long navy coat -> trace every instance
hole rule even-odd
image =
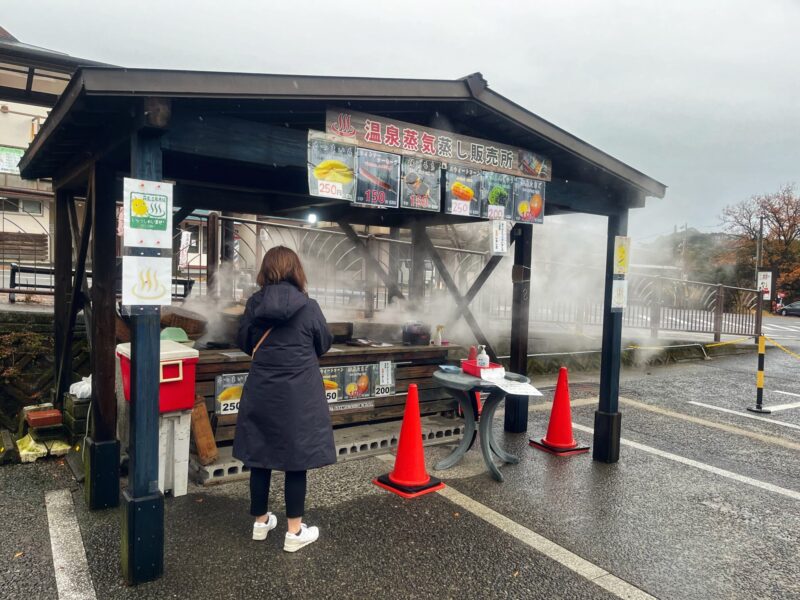
[[[321,467],[336,462],[332,427],[317,358],[330,349],[332,339],[319,305],[287,281],[264,286],[249,299],[238,331],[238,346],[249,355],[267,328],[274,328],[255,354],[241,398],[232,454],[247,466],[287,471],[297,471]]]

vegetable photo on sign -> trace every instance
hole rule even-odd
[[[545,182],[521,177],[516,177],[514,183],[514,213],[513,220],[520,222],[526,222],[538,224],[543,224],[545,196]]]
[[[423,210],[438,212],[440,208],[440,185],[441,162],[411,157],[402,157],[402,174],[400,206],[404,208]]]
[[[401,156],[383,152],[359,148],[357,154],[357,188],[354,204],[364,206],[383,208],[399,208],[400,168]]]
[[[481,178],[481,171],[465,166],[454,164],[449,164],[446,173],[445,208],[445,212],[449,214],[476,217],[481,217],[480,202]]]
[[[514,177],[506,174],[483,171],[481,178],[481,200],[482,216],[492,220],[499,219],[513,219],[513,187]]]

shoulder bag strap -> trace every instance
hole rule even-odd
[[[262,344],[266,339],[272,331],[272,327],[269,327],[264,333],[254,348],[250,359],[254,358],[256,353]]]

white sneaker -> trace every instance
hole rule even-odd
[[[288,552],[295,552],[317,540],[319,536],[319,529],[315,526],[309,527],[304,523],[302,523],[300,533],[294,534],[287,532],[285,536],[284,550]]]
[[[275,515],[269,512],[269,517],[265,523],[255,522],[253,526],[253,533],[252,538],[253,540],[262,541],[266,539],[269,532],[277,526],[277,519]]]

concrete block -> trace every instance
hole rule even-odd
[[[196,456],[192,455],[189,462],[189,470],[193,480],[197,483],[206,486],[214,485],[233,481],[237,481],[249,478],[249,468],[245,466],[242,462],[232,456],[232,447],[218,447],[219,454],[217,459],[214,463],[204,466],[199,463]]]
[[[91,398],[78,398],[73,394],[67,393],[64,397],[64,409],[65,415],[71,415],[76,420],[87,419]]]

